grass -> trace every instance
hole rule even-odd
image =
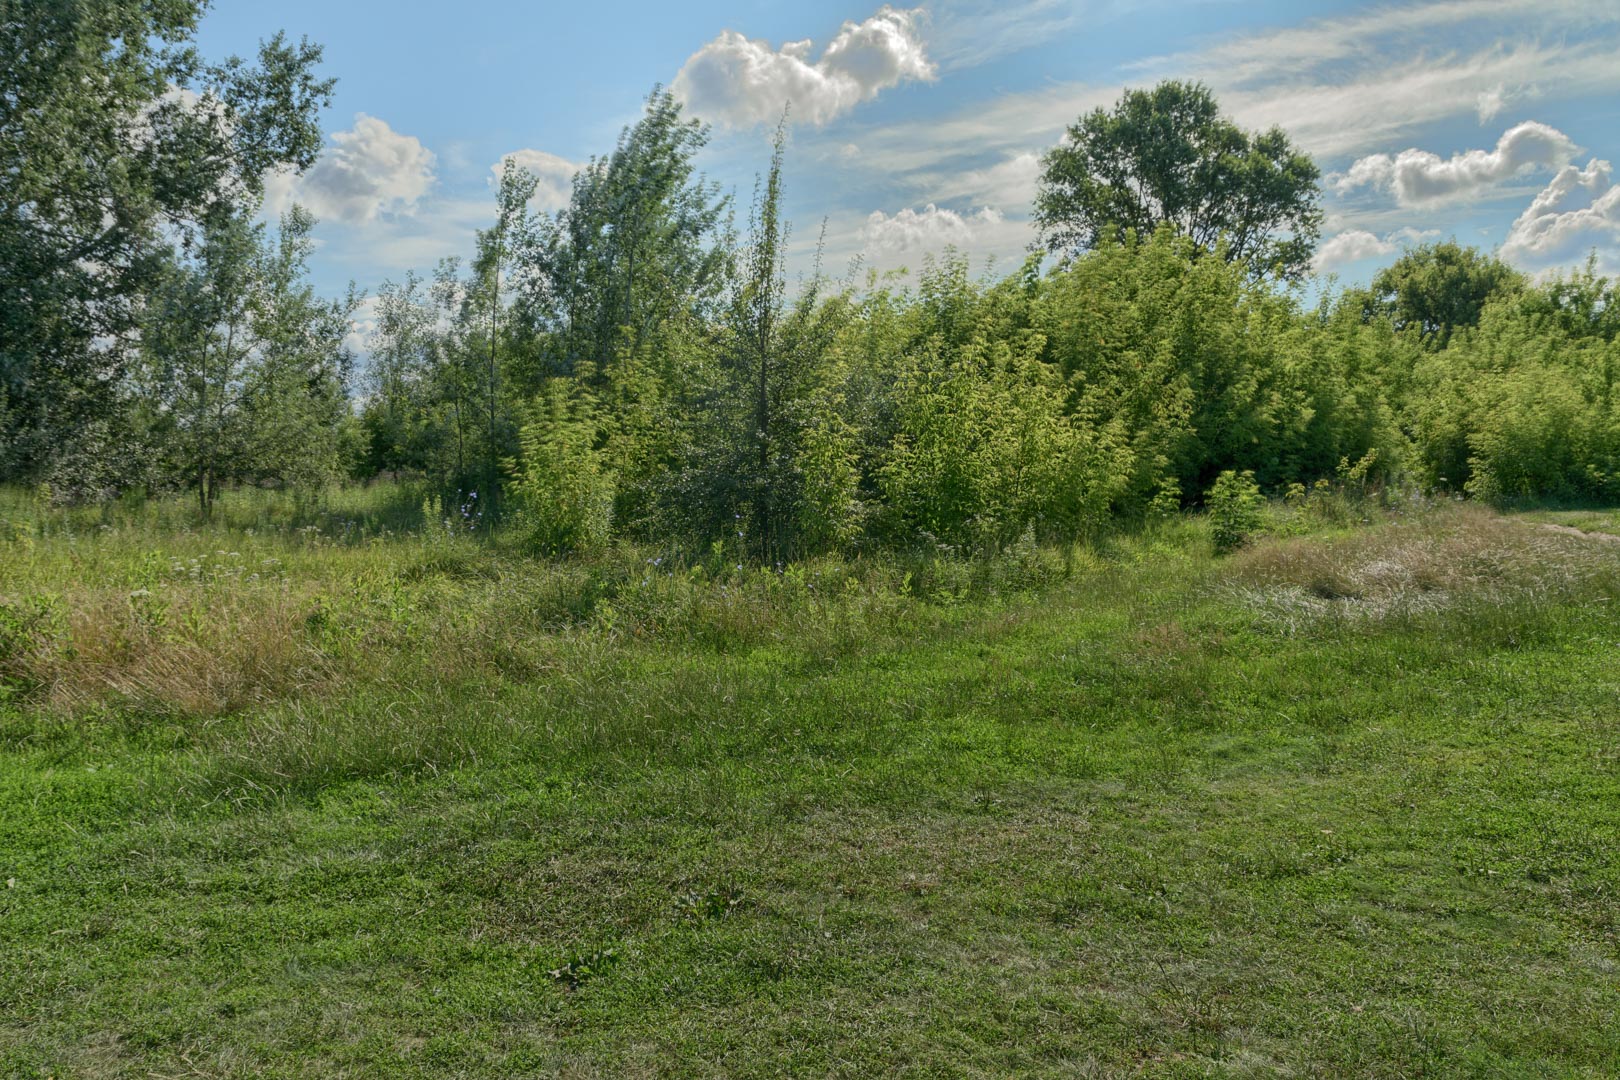
[[[163,506],[74,515],[10,496],[0,594],[13,613],[36,601],[52,614],[10,641],[0,755],[0,1075],[1078,1075],[1611,1076],[1620,1071],[1620,624],[1620,550],[1447,504],[1330,528],[1274,519],[1279,536],[1217,560],[1199,523],[1182,521],[1071,552],[1020,550],[989,564],[933,553],[744,571],[721,555],[623,551],[594,564],[544,564],[410,517],[417,500],[371,491],[318,509],[245,498],[205,529]]]

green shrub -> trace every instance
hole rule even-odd
[[[521,458],[515,464],[513,490],[529,545],[537,551],[549,555],[600,552],[610,540],[614,497],[614,480],[596,446],[597,430],[592,403],[577,390],[571,394],[564,380],[553,379],[520,432]]]
[[[30,596],[15,601],[0,599],[0,698],[9,690],[30,690],[39,684],[35,669],[39,659],[53,650],[65,632],[65,619],[60,605],[55,599],[45,596]]]
[[[1217,553],[1226,554],[1239,548],[1261,528],[1264,501],[1252,471],[1237,472],[1228,469],[1220,474],[1205,497],[1212,535]]]

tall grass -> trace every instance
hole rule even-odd
[[[10,491],[0,501],[0,541],[7,553],[0,571],[0,612],[6,612],[0,672],[9,694],[60,714],[106,705],[147,713],[207,718],[288,700],[310,700],[355,684],[419,686],[491,678],[528,678],[553,669],[562,643],[681,641],[720,651],[783,644],[825,652],[862,648],[926,624],[928,611],[1043,588],[1076,569],[1076,553],[1043,548],[1025,540],[995,559],[969,559],[945,548],[764,567],[720,547],[698,554],[625,544],[592,559],[536,560],[455,510],[446,517],[415,490],[379,487],[333,491],[307,501],[265,491],[230,492],[206,522],[181,500],[129,502],[88,509],[55,508]]]
[[[1533,633],[1539,615],[1570,603],[1602,604],[1620,596],[1620,553],[1470,506],[1353,504],[1325,494],[1268,510],[1265,532],[1233,556],[1217,559],[1203,521],[1178,517],[1062,551],[1023,540],[993,558],[967,558],[942,547],[758,567],[721,548],[698,554],[622,545],[594,559],[535,560],[504,540],[423,510],[418,491],[375,488],[332,492],[303,504],[273,492],[233,492],[206,523],[173,501],[60,511],[9,493],[0,586],[0,668],[13,738],[33,737],[48,723],[94,714],[116,724],[172,723],[227,766],[227,783],[256,788],[472,760],[533,738],[511,730],[500,701],[517,686],[542,685],[547,693],[526,711],[552,714],[558,730],[624,732],[625,718],[665,710],[646,695],[702,700],[706,691],[758,663],[762,679],[871,658],[935,635],[990,632],[1030,611],[1012,597],[1130,615],[1122,645],[1163,676],[1228,633],[1334,634],[1374,626],[1490,638]]]

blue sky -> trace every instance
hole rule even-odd
[[[745,204],[767,158],[770,123],[790,98],[794,122],[787,165],[788,201],[801,258],[826,222],[826,266],[913,267],[948,244],[1010,271],[1033,236],[1027,220],[1039,156],[1083,110],[1114,103],[1122,89],[1173,77],[1207,81],[1228,113],[1248,128],[1282,125],[1326,173],[1320,270],[1361,282],[1414,242],[1456,236],[1536,273],[1582,261],[1595,248],[1608,269],[1620,271],[1620,183],[1608,163],[1620,160],[1620,9],[1615,0],[1451,0],[1396,4],[1078,0],[930,0],[914,7],[751,0],[645,4],[395,0],[217,0],[199,35],[206,55],[245,53],[280,28],[324,44],[327,72],[341,80],[325,122],[329,148],[311,173],[272,184],[271,207],[302,201],[320,217],[317,284],[334,293],[352,278],[364,289],[472,248],[472,231],[491,219],[493,167],[514,152],[541,176],[541,207],[559,205],[574,165],[608,150],[654,84],[669,85],[715,132],[702,166]]]

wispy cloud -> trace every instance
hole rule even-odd
[[[1097,21],[1107,9],[1118,9],[1121,4],[1100,0],[954,0],[936,5],[930,43],[946,70],[972,67],[1044,43],[1087,22]]]

